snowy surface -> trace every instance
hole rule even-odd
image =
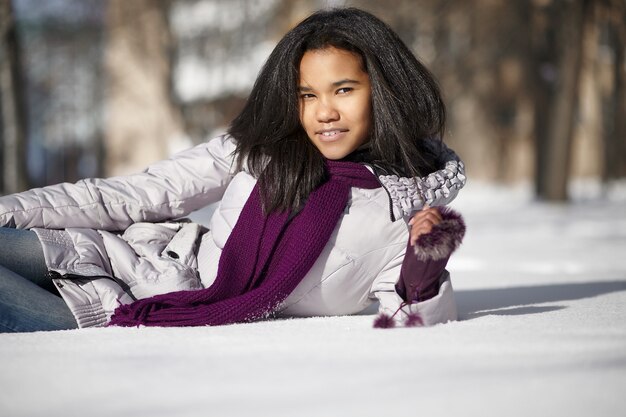
[[[372,316],[294,319],[210,328],[142,329],[110,328],[28,334],[0,335],[0,416],[326,416],[624,416],[626,404],[626,197],[623,185],[603,197],[591,196],[589,190],[579,189],[574,204],[552,205],[533,202],[526,190],[470,185],[453,205],[465,215],[468,226],[467,240],[449,264],[462,320],[429,328],[372,329]]]

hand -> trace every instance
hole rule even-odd
[[[414,246],[420,236],[431,232],[433,226],[439,224],[442,220],[441,214],[437,208],[430,208],[427,204],[423,209],[415,214],[408,223],[410,227],[410,242],[411,246]]]

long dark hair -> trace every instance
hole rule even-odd
[[[427,137],[442,137],[445,129],[445,108],[437,83],[425,66],[421,64],[393,30],[375,16],[353,7],[318,11],[307,18],[286,34],[273,50],[258,76],[244,108],[231,124],[229,131],[237,143],[236,158],[238,169],[246,168],[258,179],[265,211],[296,209],[304,203],[311,192],[324,181],[326,176],[323,156],[309,140],[300,122],[298,97],[299,67],[301,59],[306,51],[333,47],[350,51],[359,55],[370,78],[372,93],[372,130],[370,134],[367,159],[374,164],[390,168],[409,176],[423,175],[433,170],[433,158],[425,155],[420,142]]]

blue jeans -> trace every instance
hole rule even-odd
[[[25,332],[69,329],[78,328],[77,324],[69,308],[60,296],[47,274],[42,247],[35,233],[28,230],[13,229],[0,227],[0,332]]]

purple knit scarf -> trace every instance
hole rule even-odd
[[[351,187],[372,189],[380,187],[378,180],[365,166],[352,162],[327,161],[329,179],[311,193],[302,210],[292,218],[289,212],[272,213],[267,216],[263,215],[258,184],[254,187],[225,245],[219,261],[217,277],[212,286],[202,290],[172,292],[140,300],[128,305],[121,305],[115,311],[108,325],[127,326],[188,326],[219,325],[250,321],[266,317],[276,309],[298,285],[316,261],[329,239],[348,202]]]

